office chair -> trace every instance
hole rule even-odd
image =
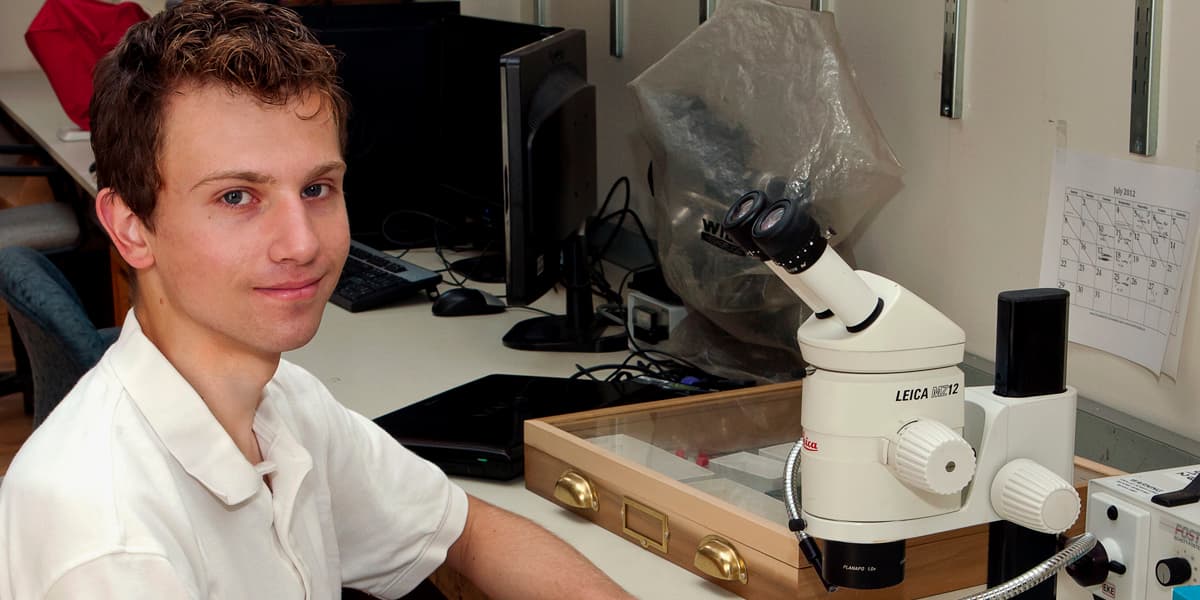
[[[62,253],[73,249],[80,244],[81,232],[75,208],[65,202],[56,201],[23,206],[0,208],[0,247],[25,246],[50,254]],[[35,144],[0,144],[0,155],[32,156],[39,159],[39,165],[0,165],[0,177],[46,177],[56,198],[65,197],[66,173],[45,155],[44,151]],[[27,374],[27,361],[19,340],[14,332],[12,339],[17,368],[14,372],[0,372],[0,396],[18,392],[25,392],[27,408],[32,405]]]
[[[33,426],[37,427],[87,370],[96,364],[106,349],[116,339],[119,329],[113,328],[98,330],[89,319],[79,297],[63,275],[47,258],[37,251],[23,247],[0,248],[0,297],[8,306],[12,321],[28,355],[33,386]]]
[[[56,253],[73,249],[78,244],[81,232],[75,209],[68,202],[56,202],[43,203],[0,209],[0,247],[25,246],[49,253]],[[56,199],[66,197],[66,172],[45,155],[45,151],[33,144],[0,144],[0,155],[14,155],[35,157],[41,164],[27,165],[0,165],[0,177],[46,177]]]

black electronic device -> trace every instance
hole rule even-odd
[[[351,241],[349,253],[338,282],[331,297],[330,302],[350,312],[358,312],[380,307],[402,299],[421,291],[431,292],[443,280],[440,275],[404,260],[379,251],[356,241]]]
[[[605,335],[606,321],[595,317],[591,289],[591,263],[583,233],[586,220],[596,208],[596,87],[587,81],[586,38],[583,30],[568,29],[500,57],[502,95],[505,192],[505,219],[507,268],[506,295],[509,305],[528,305],[560,282],[565,285],[567,296],[566,315],[534,318],[519,322],[502,338],[505,345],[516,349],[582,352],[608,352],[626,348],[625,334]]]
[[[449,474],[505,480],[520,476],[523,472],[523,422],[530,419],[680,396],[681,392],[647,384],[501,374],[492,374],[374,419],[377,424],[412,451],[436,464]]]
[[[322,43],[333,47],[339,56],[339,77],[351,103],[345,156],[348,166],[345,182],[347,209],[353,238],[373,246],[385,248],[465,245],[499,248],[502,244],[503,203],[497,66],[500,55],[561,30],[557,28],[461,16],[458,2],[438,2],[319,4],[293,7]]]
[[[467,316],[489,314],[503,312],[507,308],[505,303],[497,297],[481,290],[470,288],[452,288],[440,294],[432,304],[432,313],[437,316]]]

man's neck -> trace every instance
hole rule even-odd
[[[254,352],[197,324],[172,325],[168,332],[154,310],[147,310],[138,305],[134,310],[144,333],[181,375],[196,391],[219,423],[226,431],[252,465],[262,461],[262,457],[252,429],[253,421],[265,387],[276,371],[280,358],[279,353],[268,355]]]

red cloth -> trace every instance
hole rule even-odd
[[[69,118],[84,130],[89,130],[89,105],[93,90],[92,77],[95,66],[101,57],[115,46],[130,26],[149,17],[139,5],[132,2],[112,4],[98,0],[47,0],[28,28],[25,37],[28,47],[46,74],[53,89]]]

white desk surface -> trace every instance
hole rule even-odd
[[[52,158],[65,168],[80,186],[93,197],[97,191],[96,182],[89,169],[94,159],[90,141],[63,142],[57,138],[58,129],[73,126],[60,104],[43,72],[39,71],[0,72],[0,106],[22,127],[34,137],[38,144],[48,151]]]
[[[598,355],[516,351],[504,347],[499,340],[514,322],[539,315],[531,311],[511,309],[501,314],[443,319],[431,315],[430,302],[421,296],[389,308],[353,314],[328,304],[319,333],[308,345],[285,356],[308,369],[321,379],[344,405],[373,418],[489,373],[570,376],[578,363],[585,366],[624,359],[624,353]],[[539,523],[571,544],[637,598],[703,600],[738,597],[663,559],[658,559],[622,538],[524,489],[523,481],[497,482],[455,477],[455,481],[469,493]],[[0,72],[0,105],[18,124],[26,129],[72,176],[81,187],[93,196],[97,191],[94,178],[88,170],[94,159],[89,141],[64,142],[57,139],[57,130],[70,124],[42,71]],[[1063,575],[1059,578],[1059,598],[1085,600],[1089,597]],[[439,261],[429,251],[407,254],[406,259],[427,266],[437,266]],[[563,297],[551,293],[535,305],[546,310],[561,311]],[[949,600],[980,588],[936,596],[932,600]],[[483,289],[502,294],[501,285],[480,285]]]

